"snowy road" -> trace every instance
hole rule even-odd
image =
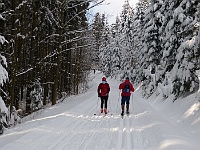
[[[108,106],[109,112],[107,116],[99,114],[100,103],[96,93],[97,87],[101,80],[102,74],[96,74],[95,78],[92,80],[91,89],[86,92],[86,93],[68,98],[62,103],[45,110],[42,114],[35,119],[19,125],[12,129],[6,130],[4,134],[0,136],[0,150],[13,150],[11,149],[20,150],[200,150],[200,144],[194,141],[190,132],[179,127],[176,123],[172,123],[153,108],[146,100],[142,99],[139,90],[135,92],[131,98],[130,116],[126,116],[122,119],[120,115],[120,100],[118,87],[119,82],[115,80],[107,80],[111,87],[111,92],[109,98]]]

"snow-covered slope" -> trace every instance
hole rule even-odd
[[[71,150],[162,150],[200,150],[200,138],[198,132],[199,117],[196,115],[195,110],[184,111],[195,103],[183,102],[180,107],[178,103],[171,104],[169,99],[165,102],[162,102],[157,98],[152,97],[148,100],[141,98],[140,88],[132,94],[131,101],[130,116],[126,116],[122,119],[120,115],[120,94],[118,88],[120,82],[113,79],[108,81],[111,87],[111,91],[108,104],[109,113],[105,116],[99,113],[100,101],[97,96],[97,86],[101,81],[102,75],[99,71],[96,75],[92,75],[91,88],[86,93],[64,99],[64,102],[56,105],[43,111],[41,115],[30,121],[21,124],[11,129],[5,131],[3,135],[0,136],[0,150]],[[195,129],[190,131],[190,126],[195,127]]]

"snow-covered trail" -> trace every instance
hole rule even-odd
[[[62,103],[45,110],[42,114],[35,119],[19,125],[12,129],[6,130],[4,134],[0,136],[0,150],[13,150],[11,149],[20,150],[180,150],[199,150],[200,146],[192,140],[192,135],[178,126],[174,123],[172,123],[158,112],[145,100],[141,98],[140,90],[136,91],[131,98],[130,115],[123,118],[119,115],[121,111],[120,106],[120,94],[118,88],[120,82],[112,79],[113,80],[107,80],[111,87],[111,92],[109,98],[108,106],[109,112],[106,116],[99,114],[100,102],[97,96],[97,85],[101,82],[102,74],[98,72],[94,77],[91,83],[91,87],[86,93],[68,98]]]

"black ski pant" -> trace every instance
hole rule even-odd
[[[101,108],[102,110],[104,105],[104,109],[105,107],[107,110],[107,106],[108,96],[101,96]]]

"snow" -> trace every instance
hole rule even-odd
[[[0,20],[5,20],[5,19],[0,13]],[[1,4],[0,2],[0,9],[2,5]]]
[[[199,142],[200,138],[199,133],[200,114],[199,112],[200,104],[198,101],[198,93],[193,94],[188,97],[177,100],[173,103],[171,98],[169,96],[164,102],[162,95],[157,95],[153,94],[148,100],[142,98],[141,88],[138,87],[131,97],[130,116],[126,116],[122,119],[120,115],[120,94],[118,87],[121,82],[114,79],[107,78],[107,80],[111,88],[108,105],[109,113],[105,116],[99,113],[100,102],[97,96],[97,87],[100,82],[103,75],[99,71],[95,75],[91,73],[90,89],[85,93],[79,95],[66,98],[63,102],[49,108],[45,109],[37,116],[35,118],[18,125],[10,129],[5,130],[4,134],[0,136],[0,149],[3,150],[13,149],[18,150],[68,150],[66,149],[75,150],[173,150],[179,150],[199,150],[200,146]]]
[[[1,60],[0,67],[0,85],[5,85],[3,84],[7,81],[8,77],[8,73],[6,69],[5,69],[3,65],[5,65],[7,68],[7,65],[6,58],[0,54],[0,62]]]
[[[196,73],[198,77],[200,83],[200,70],[197,70]],[[200,85],[199,83],[199,88],[198,92],[200,93]]]
[[[0,44],[2,44],[2,46],[5,42],[8,43],[8,42],[5,38],[4,36],[0,35]],[[1,16],[0,15],[0,17],[1,17]]]
[[[0,111],[4,113],[7,113],[8,111],[8,110],[5,105],[3,99],[2,101],[2,97],[0,97]]]

